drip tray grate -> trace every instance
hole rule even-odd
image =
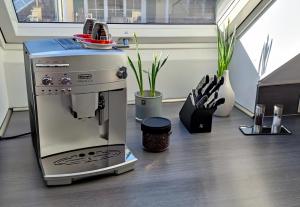
[[[106,146],[91,148],[82,149],[63,153],[58,154],[42,158],[42,166],[45,173],[49,175],[62,174],[76,173],[90,171],[115,165],[125,162],[125,145],[115,145],[111,146]]]

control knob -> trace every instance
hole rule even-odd
[[[67,77],[63,77],[62,79],[61,77],[61,84],[66,85],[70,84],[71,82],[71,78]]]
[[[116,75],[117,75],[118,78],[122,79],[126,79],[128,75],[127,72],[127,68],[125,67],[120,67],[122,68],[118,68],[120,69],[118,70]]]
[[[52,78],[48,76],[45,76],[42,80],[42,84],[45,85],[50,85],[54,82],[52,82]]]

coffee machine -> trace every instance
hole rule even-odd
[[[124,52],[117,49],[101,50],[85,49],[78,43],[72,39],[49,39],[24,42],[24,51],[30,120],[33,143],[38,161],[45,181],[47,185],[64,185],[83,178],[104,174],[118,174],[132,170],[137,159],[126,146],[126,108],[127,104],[126,83],[127,72],[125,67],[126,63],[126,56]]]

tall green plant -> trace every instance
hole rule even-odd
[[[137,82],[139,89],[140,95],[143,96],[144,96],[144,88],[143,77],[143,73],[141,57],[139,52],[138,41],[136,34],[134,32],[134,41],[136,45],[136,49],[138,61],[137,60],[137,65],[136,67],[132,60],[129,56],[127,57],[130,66],[134,72]]]
[[[139,53],[138,40],[136,35],[134,32],[134,40],[136,45],[136,49],[138,61],[137,62],[137,66],[135,65],[130,57],[127,57],[130,66],[134,72],[137,82],[139,89],[140,95],[143,96],[145,95],[143,81],[143,72],[144,72],[148,74],[148,78],[150,89],[150,96],[153,97],[157,94],[155,93],[156,89],[156,81],[158,73],[165,64],[167,61],[168,57],[162,59],[162,55],[158,56],[159,55],[154,55],[153,61],[152,64],[151,69],[147,71],[142,69],[142,62],[140,52]]]
[[[156,94],[156,81],[158,73],[165,64],[167,62],[168,58],[169,57],[162,59],[162,54],[159,55],[161,56],[155,55],[154,55],[152,64],[151,71],[150,70],[146,71],[143,72],[146,72],[148,74],[148,78],[150,89],[150,96],[154,97]]]
[[[233,31],[232,34],[230,34],[229,29],[229,24],[230,22],[229,21],[226,27],[225,27],[223,31],[218,27],[217,29],[218,35],[218,69],[217,73],[218,77],[224,76],[223,75],[226,70],[227,70],[232,58],[235,44],[236,38],[236,27]]]

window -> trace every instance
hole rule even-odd
[[[83,22],[85,18],[85,16],[88,16],[93,17],[99,20],[103,21],[104,19],[104,1],[94,0],[89,0],[85,3],[87,4],[80,4],[80,5],[77,3],[79,6],[75,9],[83,11],[82,16],[81,14],[80,18],[76,19],[75,22]],[[85,2],[81,1],[75,0],[74,2]],[[87,12],[85,7],[85,6],[87,7]]]
[[[87,16],[89,16],[108,23],[129,23],[160,24],[215,24],[215,16],[216,0],[50,0],[13,0],[14,7],[18,18],[18,21],[22,23],[27,22],[77,22],[82,23]]]
[[[57,22],[58,20],[57,0],[56,1],[38,0],[39,1],[31,0],[15,0],[13,1],[18,18],[20,22],[41,22],[39,21],[48,22]]]

